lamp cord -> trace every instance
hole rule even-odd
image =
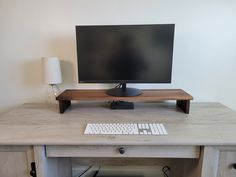
[[[86,173],[86,172],[92,168],[92,165],[90,166],[79,175],[78,177],[80,177]]]
[[[171,177],[169,175],[170,171],[170,167],[168,166],[164,166],[162,169],[162,170],[164,177]]]
[[[101,166],[99,166],[98,170],[96,170],[93,176],[94,177],[96,177],[101,168]]]

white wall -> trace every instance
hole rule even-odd
[[[236,1],[232,0],[130,0],[42,0],[38,1],[26,0],[0,0],[0,112],[3,112],[17,105],[27,102],[48,102],[49,88],[41,83],[41,73],[40,58],[43,56],[57,56],[63,60],[63,72],[65,79],[65,83],[60,87],[65,88],[105,88],[109,85],[81,85],[77,84],[76,50],[75,38],[75,25],[82,24],[122,24],[175,23],[176,27],[174,53],[173,76],[173,80],[172,84],[162,85],[137,85],[141,88],[181,88],[187,91],[194,96],[195,101],[218,101],[236,110],[236,78]]]

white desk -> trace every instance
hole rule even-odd
[[[134,158],[142,158],[142,162],[157,161],[166,159],[172,168],[172,176],[183,177],[197,176],[208,177],[230,177],[236,175],[236,171],[232,165],[236,160],[236,113],[223,105],[216,103],[191,103],[191,107],[190,114],[183,114],[180,110],[176,110],[175,104],[169,103],[144,103],[146,104],[137,103],[134,110],[111,110],[106,108],[104,103],[89,103],[85,102],[75,104],[63,114],[59,114],[57,105],[35,104],[26,104],[7,113],[0,116],[0,176],[10,174],[1,170],[1,158],[4,156],[8,157],[12,154],[7,152],[21,152],[14,156],[20,158],[27,157],[25,161],[25,171],[29,170],[28,166],[33,159],[36,163],[38,177],[45,177],[62,176],[66,177],[71,175],[71,159],[81,159],[81,162],[87,162],[86,156],[94,161],[98,158],[104,163],[114,161],[118,161],[114,159],[126,160],[126,162],[135,163]],[[82,135],[87,122],[138,122],[163,123],[168,131],[168,136],[126,136]],[[126,151],[122,155],[116,150],[121,147],[124,147]],[[62,170],[63,165],[63,173],[58,174],[58,171]]]

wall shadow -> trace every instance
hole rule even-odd
[[[74,74],[73,65],[70,61],[60,60],[62,75],[63,85],[66,86],[70,86],[75,84],[74,78]]]

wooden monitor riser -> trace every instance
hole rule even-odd
[[[110,96],[105,93],[105,90],[66,90],[64,91],[58,96],[56,98],[59,102],[59,107],[60,113],[64,113],[67,108],[71,105],[71,101],[73,100],[82,101],[99,101],[97,100],[104,101],[120,101],[145,102],[150,101],[154,102],[155,101],[176,100],[177,105],[184,113],[188,114],[189,112],[190,106],[190,102],[193,98],[193,97],[184,91],[180,89],[157,89],[155,90],[143,90],[143,92],[141,95],[132,97],[118,97]]]

